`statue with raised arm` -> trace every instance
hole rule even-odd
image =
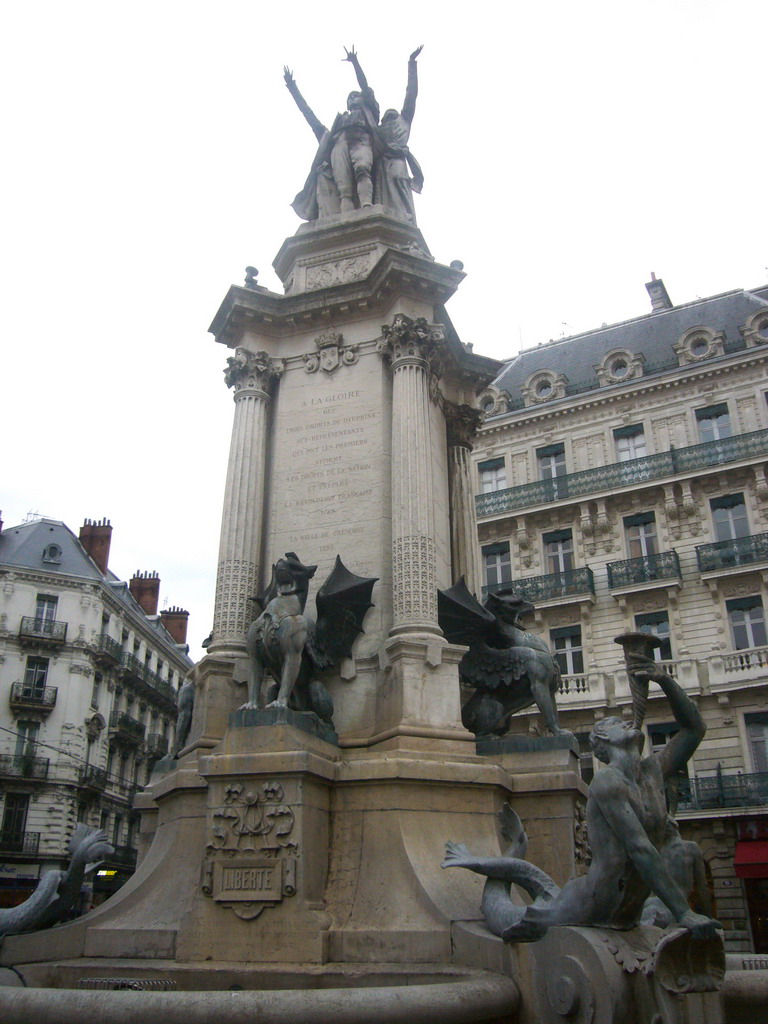
[[[397,218],[416,224],[413,192],[421,193],[423,185],[423,175],[420,165],[410,151],[408,145],[418,92],[417,59],[424,46],[420,46],[409,56],[407,84],[404,102],[401,111],[391,108],[385,111],[374,138],[374,202],[388,207]],[[367,88],[367,82],[354,48],[346,58],[353,64],[361,90]]]
[[[355,209],[369,207],[373,204],[373,183],[374,137],[379,121],[379,107],[361,72],[358,76],[361,86],[360,91],[353,91],[347,96],[347,111],[337,114],[330,131],[320,122],[302,96],[290,70],[286,66],[283,77],[287,87],[318,140],[318,149],[305,185],[291,205],[302,219],[311,221],[349,212]],[[354,48],[347,50],[345,59],[359,68]]]
[[[482,907],[488,928],[508,942],[534,941],[542,937],[550,926],[567,925],[628,929],[639,923],[646,899],[652,892],[662,901],[674,921],[691,932],[693,938],[710,939],[721,925],[710,917],[690,910],[686,897],[662,855],[667,814],[664,783],[689,761],[704,736],[705,727],[697,708],[674,679],[651,659],[638,654],[627,654],[628,671],[640,682],[655,680],[666,694],[679,730],[663,749],[642,759],[643,734],[635,724],[612,716],[598,721],[589,738],[596,757],[607,766],[596,774],[590,786],[586,814],[592,861],[586,875],[571,880],[561,889],[538,868],[523,859],[526,845],[518,841],[501,857],[474,857],[465,846],[449,843],[443,867],[463,867],[486,876]],[[535,898],[529,907],[512,901],[509,888],[514,882]]]

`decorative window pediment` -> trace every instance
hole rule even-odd
[[[594,368],[601,386],[613,384],[643,376],[644,357],[640,354],[635,355],[624,349],[615,349],[605,355],[601,363]]]
[[[557,374],[549,370],[541,370],[533,374],[521,389],[526,407],[565,397],[568,380],[564,374]]]
[[[677,355],[680,366],[702,361],[723,354],[724,335],[723,331],[715,332],[709,327],[699,326],[688,329],[673,348]]]
[[[754,347],[768,344],[768,306],[759,310],[751,316],[740,330],[744,338],[747,347]]]

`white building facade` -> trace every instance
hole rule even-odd
[[[603,715],[630,714],[630,694],[616,635],[637,629],[654,633],[664,641],[658,656],[698,704],[709,730],[679,785],[678,819],[684,836],[700,842],[728,949],[768,952],[768,522],[768,287],[730,292],[675,308],[660,280],[647,284],[654,308],[650,315],[523,351],[479,398],[486,417],[475,447],[476,506],[484,588],[512,588],[537,606],[529,627],[550,641],[564,678],[558,702],[562,723],[579,737],[585,777],[595,771],[587,739],[594,722]],[[652,686],[646,721],[646,750],[663,744],[676,728],[659,689]],[[540,725],[531,711],[512,720],[515,730],[536,730]]]
[[[102,865],[91,898],[97,903],[128,878],[136,863],[135,822],[132,807],[134,794],[147,783],[154,762],[171,751],[178,687],[192,666],[185,642],[187,613],[178,608],[156,614],[160,580],[155,573],[139,573],[128,583],[119,580],[108,568],[111,524],[86,520],[78,539],[63,522],[42,518],[0,531],[0,868],[0,906],[13,906],[30,895],[41,873],[67,864],[66,846],[77,821],[105,828],[115,848],[114,858]]]

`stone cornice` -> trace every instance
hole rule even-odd
[[[639,395],[649,394],[726,375],[738,370],[747,365],[768,362],[768,349],[756,349],[752,348],[708,363],[689,364],[684,367],[676,367],[662,374],[634,379],[631,385],[616,385],[595,389],[582,395],[570,395],[545,405],[513,410],[484,422],[479,431],[480,438],[540,422],[550,421],[589,409],[628,401]]]
[[[437,306],[445,303],[454,293],[465,275],[460,271],[407,252],[389,249],[376,264],[368,276],[362,280],[293,295],[256,291],[239,286],[231,286],[209,329],[219,343],[236,348],[245,330],[256,326],[263,333],[278,337],[295,332],[296,327],[326,326],[332,316],[335,325],[349,318],[358,318],[361,312],[370,314],[389,307],[396,296],[406,296],[428,301]]]

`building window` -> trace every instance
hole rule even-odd
[[[559,668],[561,675],[583,674],[584,670],[583,654],[581,630],[579,626],[570,626],[550,630],[550,641],[555,653],[554,656]]]
[[[652,511],[623,518],[629,558],[640,558],[654,556],[657,552],[657,540],[655,515]]]
[[[29,656],[27,659],[24,678],[24,696],[40,699],[44,695],[44,691],[46,684],[49,665],[49,659]]]
[[[544,447],[536,450],[536,455],[540,480],[548,480],[565,475],[566,470],[565,457],[565,449],[563,444],[557,444]]]
[[[102,831],[106,832],[108,831],[110,815],[109,811],[103,810],[100,815],[100,824],[99,826]]]
[[[740,650],[766,646],[766,632],[763,605],[760,596],[735,599],[726,601],[726,607],[733,638],[734,648]]]
[[[491,460],[487,460],[478,464],[479,479],[482,493],[486,493],[500,490],[506,488],[507,484],[506,479],[505,461],[504,457],[500,457]]]
[[[703,443],[729,437],[731,436],[731,423],[727,404],[723,403],[696,410],[695,414],[698,426],[700,441]]]
[[[573,545],[572,532],[571,529],[542,534],[545,560],[549,574],[557,574],[573,570]]]
[[[643,425],[632,425],[615,429],[613,432],[617,458],[619,462],[631,461],[643,457],[647,454],[647,449]]]
[[[483,558],[486,586],[496,588],[502,584],[511,582],[511,566],[509,542],[483,546],[481,550]]]
[[[768,773],[768,713],[764,712],[745,714],[745,722],[749,740],[753,769],[757,773]]]
[[[591,782],[594,776],[594,763],[592,750],[589,738],[590,732],[578,732],[574,734],[578,742],[579,750],[579,761],[582,780],[587,784]]]
[[[672,656],[669,617],[666,611],[635,615],[635,626],[638,632],[645,632],[653,635],[662,641],[662,647],[654,649],[654,658],[658,661],[672,661]]]
[[[55,564],[59,564],[61,560],[62,549],[58,544],[52,543],[44,547],[43,556],[43,561]]]
[[[1,829],[2,835],[2,843],[4,850],[22,852],[24,848],[24,834],[26,830],[27,817],[29,804],[29,794],[7,793],[6,797]]]
[[[739,493],[710,500],[715,536],[717,541],[729,541],[748,536],[750,531],[745,502],[743,494]]]
[[[116,814],[114,820],[112,838],[112,844],[116,847],[120,845],[120,839],[123,823],[123,819],[122,815]]]
[[[40,722],[32,722],[18,721],[16,724],[16,735],[15,756],[20,757],[24,756],[29,757],[35,756],[37,739],[40,726]]]
[[[95,672],[90,704],[92,708],[98,708],[99,705],[100,691],[103,676],[101,672]]]
[[[656,723],[648,725],[648,734],[652,753],[659,753],[676,734],[679,730],[679,726],[675,722],[667,723]],[[672,782],[678,785],[687,783],[689,777],[688,772],[687,765],[679,769],[670,777]]]
[[[39,630],[43,630],[46,624],[52,623],[56,620],[56,615],[58,600],[57,596],[45,595],[38,595],[36,600],[35,623],[35,628]]]

